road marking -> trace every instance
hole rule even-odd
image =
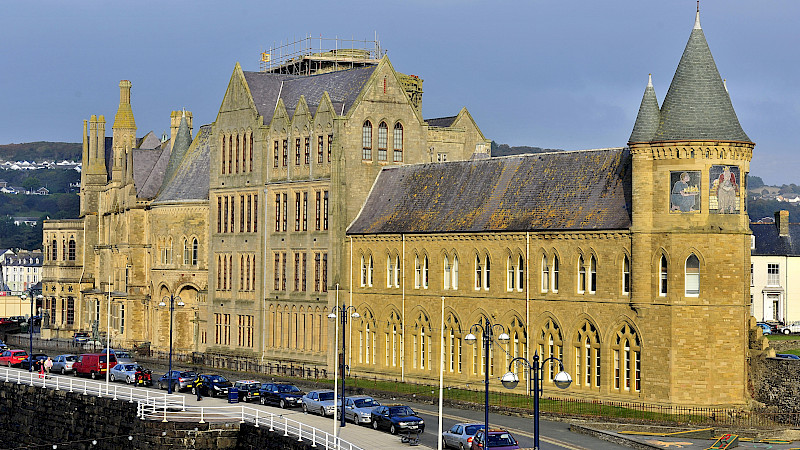
[[[545,437],[540,434],[540,440],[551,444],[560,446],[568,450],[589,450],[589,449],[582,447],[553,438]],[[443,413],[442,417],[458,421],[459,422],[475,422],[463,417]],[[529,438],[533,438],[533,433],[513,428],[506,427],[507,430],[512,432]],[[438,417],[438,412],[434,412],[416,407],[414,409],[432,416]]]

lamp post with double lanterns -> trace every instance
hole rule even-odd
[[[168,296],[164,296],[158,306],[165,307],[169,301],[169,309],[170,315],[169,322],[170,326],[169,333],[169,348],[168,389],[168,394],[173,394],[172,367],[173,343],[173,318],[175,302],[177,299],[177,306],[182,307],[186,304],[179,298],[181,297],[171,294]]]
[[[510,338],[506,331],[504,326],[500,324],[491,324],[487,318],[483,323],[479,322],[471,326],[469,334],[463,339],[470,344],[475,344],[477,340],[474,332],[480,330],[482,336],[484,352],[485,365],[484,369],[485,377],[485,411],[484,448],[489,449],[488,435],[489,429],[489,364],[491,343],[494,339],[494,335],[499,329],[498,341],[503,343],[508,342]]]
[[[29,362],[29,371],[32,372],[33,370],[33,363],[32,359],[33,349],[33,340],[34,318],[34,306],[35,300],[39,300],[43,298],[42,294],[35,295],[33,294],[34,290],[30,289],[27,292],[22,294],[21,297],[24,300],[29,297],[30,299],[30,317],[28,322],[29,332],[29,354],[28,358]]]
[[[340,319],[342,332],[341,334],[342,342],[342,351],[340,363],[342,382],[341,409],[341,418],[340,427],[346,427],[345,414],[345,397],[346,361],[346,352],[345,329],[346,328],[348,312],[352,310],[350,317],[356,319],[360,317],[354,306],[343,306],[335,306],[332,311],[327,317],[334,320],[337,318],[337,314]]]
[[[532,389],[534,397],[534,449],[539,450],[539,398],[543,391],[542,382],[544,378],[543,370],[548,361],[558,361],[560,368],[560,372],[556,374],[553,380],[555,386],[561,389],[567,389],[571,384],[572,378],[564,369],[563,363],[561,359],[554,357],[549,357],[540,362],[540,358],[537,351],[531,361],[521,357],[516,357],[509,362],[509,371],[501,379],[502,385],[508,389],[513,389],[517,386],[519,379],[517,375],[511,370],[515,363],[519,362],[528,367],[529,375],[533,374],[533,382]]]

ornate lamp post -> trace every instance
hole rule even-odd
[[[169,301],[169,307],[170,317],[169,322],[170,326],[169,337],[169,367],[168,372],[169,376],[168,385],[168,394],[172,394],[172,389],[173,385],[172,378],[172,365],[173,343],[173,317],[175,302],[177,299],[177,306],[183,307],[185,304],[179,296],[175,296],[173,293],[168,296],[164,296],[158,306],[162,307],[166,306],[166,302]]]
[[[488,438],[489,426],[489,368],[490,350],[491,344],[494,339],[495,327],[500,333],[497,338],[498,342],[506,343],[510,338],[506,332],[504,326],[500,324],[492,324],[487,320],[483,323],[477,323],[472,325],[469,334],[463,339],[470,344],[475,344],[477,340],[474,332],[480,329],[482,336],[484,350],[485,364],[484,370],[485,374],[485,422],[484,435],[485,449],[489,448]]]
[[[534,449],[539,450],[539,397],[543,391],[542,382],[544,377],[543,372],[545,364],[551,360],[558,361],[560,368],[560,372],[554,376],[553,382],[559,389],[566,389],[571,385],[572,379],[570,375],[564,371],[563,363],[561,359],[554,357],[545,358],[540,364],[538,352],[536,352],[532,358],[532,362],[522,357],[515,357],[509,364],[509,371],[501,379],[503,386],[509,389],[515,388],[519,380],[518,376],[510,370],[516,362],[520,362],[529,368],[529,378],[531,373],[533,374],[533,383],[532,388],[534,395]]]
[[[29,354],[28,358],[29,362],[29,372],[33,371],[32,357],[33,351],[32,340],[33,336],[34,320],[34,301],[37,299],[42,299],[43,297],[41,294],[34,296],[33,291],[29,289],[27,294],[22,294],[21,297],[23,300],[30,296],[30,310],[31,310],[29,322]]]
[[[341,411],[341,418],[340,427],[345,427],[346,425],[344,410],[345,412],[345,395],[346,363],[346,352],[345,329],[346,328],[348,312],[352,310],[350,317],[355,319],[360,317],[354,306],[335,306],[332,311],[327,317],[333,320],[337,319],[337,314],[340,319],[342,332],[341,334],[342,342],[341,374],[342,380]]]

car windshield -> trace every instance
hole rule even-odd
[[[474,436],[475,433],[482,428],[483,428],[483,425],[469,425],[465,427],[465,434],[467,435]]]
[[[355,407],[359,408],[370,407],[379,406],[379,405],[374,399],[368,398],[366,399],[357,399],[354,401]]]
[[[319,400],[322,401],[333,400],[334,398],[334,393],[332,392],[320,392],[319,395]]]
[[[300,392],[299,388],[293,385],[278,385],[278,391],[282,393]]]
[[[213,382],[219,383],[223,383],[228,381],[225,377],[218,375],[210,375],[212,376],[208,376],[208,379]]]
[[[395,416],[411,416],[415,415],[414,411],[409,407],[405,406],[402,406],[398,407],[394,407],[390,408],[390,415]]]
[[[242,389],[244,389],[250,391],[258,391],[260,386],[259,384],[255,383],[253,383],[243,384]]]
[[[488,442],[490,446],[511,445],[515,445],[517,443],[514,439],[510,434],[506,433],[501,433],[497,434],[489,434]]]
[[[76,356],[72,355],[65,357],[65,361],[69,361],[74,362],[77,358]]]
[[[114,355],[115,354],[117,358],[124,358],[131,359],[131,354],[125,351],[114,351]]]
[[[135,371],[137,370],[137,366],[135,365],[124,365],[124,371]]]

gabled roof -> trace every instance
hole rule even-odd
[[[780,236],[777,223],[772,223],[758,222],[749,224],[755,240],[755,249],[751,249],[751,255],[756,256],[800,256],[800,224],[788,224],[789,235]]]
[[[424,121],[427,122],[429,126],[434,127],[450,127],[455,121],[458,116],[456,115],[454,116],[437,118],[427,119]]]
[[[578,230],[627,229],[631,223],[631,166],[629,150],[621,148],[513,156],[480,160],[387,167],[380,172],[360,213],[348,230],[348,234],[470,232],[558,230]]]
[[[700,25],[698,12],[694,26],[660,111],[660,125],[652,140],[659,141],[712,140],[721,141],[752,142],[741,127],[726,89],[717,68]]]
[[[191,201],[204,201],[209,199],[210,169],[210,139],[211,125],[204,125],[198,131],[197,135],[189,148],[184,154],[172,177],[165,179],[164,185],[152,204],[172,202]],[[176,137],[176,146],[179,144]]]
[[[259,72],[243,72],[246,81],[259,115],[263,116],[265,124],[271,121],[278,99],[282,99],[291,118],[294,114],[294,110],[301,96],[305,96],[310,112],[314,114],[322,98],[324,92],[328,92],[335,111],[340,115],[349,110],[377,66],[364,67],[312,75],[296,75]]]

